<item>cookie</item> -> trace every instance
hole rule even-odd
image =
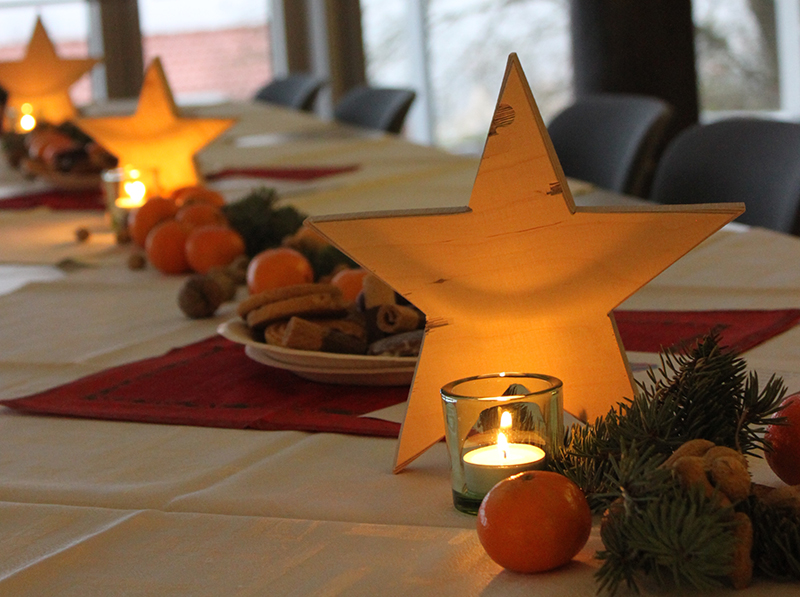
[[[310,283],[306,284],[299,284],[268,290],[251,296],[244,300],[238,305],[237,310],[238,315],[246,320],[248,314],[254,310],[274,302],[314,294],[326,294],[341,297],[341,292],[338,287],[328,284],[319,284]]]
[[[341,296],[327,292],[319,292],[312,294],[307,294],[270,302],[248,312],[246,316],[246,322],[251,329],[260,330],[274,322],[294,316],[303,317],[333,317],[345,314],[351,303]]]

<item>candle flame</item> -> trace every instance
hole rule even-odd
[[[144,199],[146,192],[146,185],[141,181],[136,180],[134,181],[128,181],[123,184],[123,189],[127,196],[120,197],[115,202],[117,206],[126,208],[139,207],[144,203]]]
[[[35,117],[30,114],[25,114],[20,117],[19,125],[22,130],[26,132],[33,130],[36,126],[36,121]]]
[[[502,451],[504,459],[507,459],[507,455],[508,443],[506,436],[502,431],[498,433],[497,443],[498,449]]]
[[[502,428],[510,428],[512,425],[512,416],[509,411],[505,411],[501,413],[500,426]]]

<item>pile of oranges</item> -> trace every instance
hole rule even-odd
[[[179,189],[168,198],[156,197],[149,200],[131,214],[128,225],[128,231],[133,242],[144,249],[149,263],[158,270],[166,274],[180,274],[192,271],[203,274],[215,267],[226,266],[239,256],[245,254],[245,244],[240,234],[229,226],[223,211],[224,199],[219,193],[201,186],[192,186]]]

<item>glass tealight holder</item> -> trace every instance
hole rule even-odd
[[[19,134],[24,134],[33,130],[37,125],[40,119],[39,111],[32,105],[26,102],[17,107],[11,106],[6,106],[3,130],[9,130]]]
[[[456,509],[471,514],[476,514],[483,498],[495,484],[508,477],[524,471],[546,468],[552,455],[564,439],[562,382],[554,377],[539,374],[507,372],[475,376],[450,382],[441,389],[446,429],[446,440],[451,466],[452,494]]]
[[[119,233],[127,228],[127,220],[131,210],[141,206],[145,202],[152,197],[158,196],[159,188],[156,170],[141,169],[130,166],[126,166],[103,171],[101,174],[103,190],[107,212],[110,217],[112,227],[115,232]]]

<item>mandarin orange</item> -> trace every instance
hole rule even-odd
[[[765,452],[765,459],[775,474],[785,483],[789,485],[800,485],[800,393],[787,396],[781,403],[782,409],[774,415],[774,418],[784,418],[784,424],[771,424],[767,426],[765,437],[772,449]]]
[[[248,266],[247,273],[247,282],[249,293],[255,294],[271,289],[298,284],[313,282],[314,278],[313,268],[308,260],[302,253],[290,248],[281,247],[265,250],[253,257]]]
[[[147,258],[151,265],[163,273],[168,274],[180,274],[188,271],[189,267],[185,251],[188,234],[186,227],[175,220],[171,219],[159,223],[148,233],[145,244]]]
[[[212,224],[227,225],[227,219],[219,207],[206,203],[191,203],[181,206],[175,216],[176,220],[193,228],[200,226]]]
[[[346,299],[352,301],[356,300],[363,287],[363,279],[369,272],[361,267],[356,269],[348,268],[340,271],[333,276],[330,283],[339,288]]]
[[[192,203],[207,203],[221,208],[226,204],[223,195],[211,189],[201,185],[191,185],[183,187],[177,189],[171,193],[171,199],[179,206]]]
[[[239,256],[245,254],[245,243],[241,236],[234,230],[226,225],[214,224],[209,224],[193,228],[189,234],[186,244],[186,258],[191,269],[198,273],[205,274],[212,268],[218,266],[226,266]]]
[[[132,211],[128,219],[128,229],[131,237],[134,242],[141,247],[144,247],[148,233],[160,222],[174,218],[178,209],[175,203],[169,199],[158,197],[154,197],[145,202],[142,206]]]
[[[484,498],[479,509],[477,519],[477,530],[479,539],[487,553],[495,562],[507,569],[518,572],[529,573],[546,571],[566,564],[581,550],[588,540],[592,525],[591,513],[586,498],[578,486],[564,476],[554,472],[544,471],[528,471],[510,477],[496,484]]]

